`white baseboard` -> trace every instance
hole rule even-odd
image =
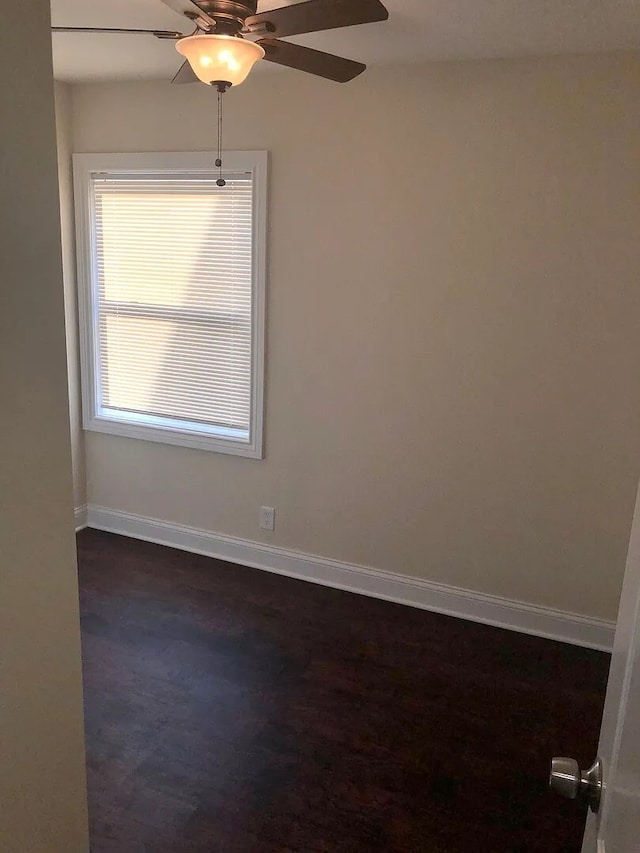
[[[75,507],[74,511],[75,527],[76,532],[77,532],[87,527],[87,522],[88,510],[87,505],[82,505],[84,506]]]
[[[416,578],[276,547],[97,506],[88,505],[86,523],[89,527],[120,534],[328,586],[482,623],[591,648],[611,651],[616,624],[574,614],[465,590]]]

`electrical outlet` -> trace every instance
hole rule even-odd
[[[264,530],[273,531],[275,527],[275,509],[272,507],[262,506],[260,510],[260,528]]]

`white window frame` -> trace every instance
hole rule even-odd
[[[212,152],[118,153],[73,154],[77,250],[83,426],[86,430],[254,458],[263,458],[264,368],[265,326],[267,178],[268,156],[266,151],[229,151],[224,153],[224,167],[230,173],[251,173],[253,186],[252,309],[252,345],[250,423],[248,440],[232,429],[195,425],[186,421],[182,423],[143,415],[136,416],[135,421],[129,416],[118,417],[111,409],[109,416],[100,409],[98,392],[97,351],[97,269],[95,249],[95,217],[93,213],[91,178],[94,173],[107,172],[140,174],[213,172],[216,154]]]

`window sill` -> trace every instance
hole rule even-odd
[[[263,458],[262,448],[257,442],[235,437],[223,437],[218,433],[209,435],[199,432],[173,428],[135,424],[127,421],[98,417],[84,419],[84,430],[176,446],[259,459]],[[229,430],[229,433],[238,434],[239,431]]]

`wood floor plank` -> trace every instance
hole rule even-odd
[[[606,654],[396,605],[93,530],[78,535],[90,818],[93,853],[328,853],[376,851],[460,853],[579,853],[584,814],[572,803],[553,798],[546,790],[549,760],[554,753],[572,755],[588,766],[595,754],[609,662]]]

